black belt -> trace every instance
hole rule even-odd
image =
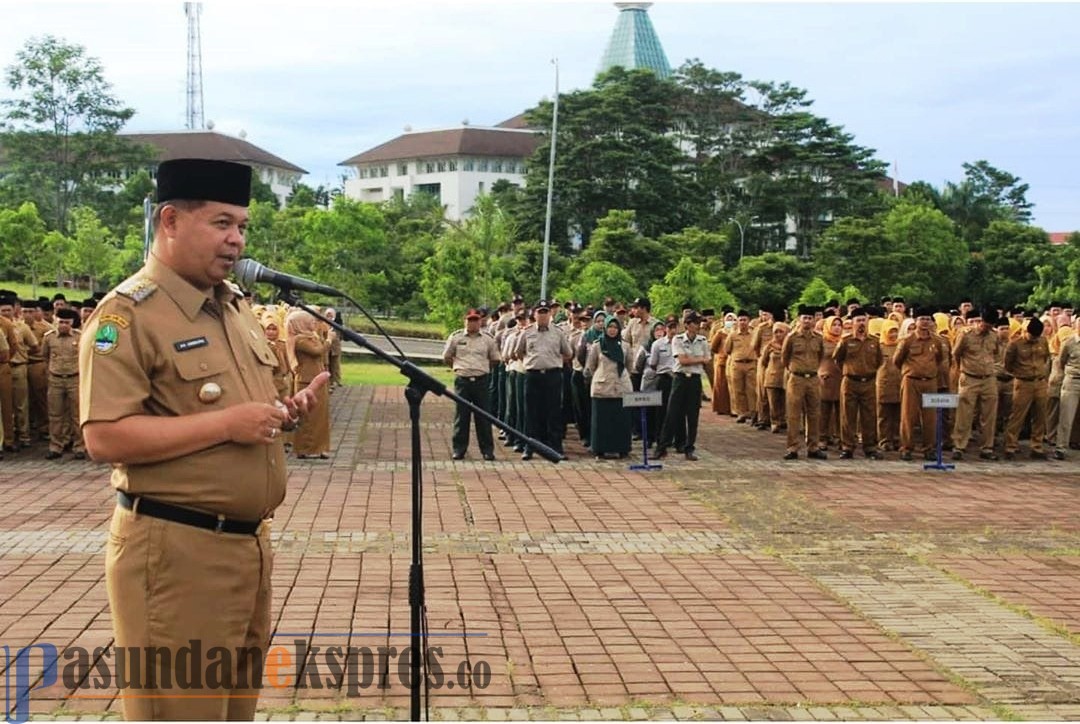
[[[40,359],[42,360],[31,360],[27,363],[31,365],[43,363],[46,360]]]
[[[797,372],[791,372],[790,374],[800,377],[808,379],[813,378],[818,376],[816,372],[809,373]]]
[[[70,374],[65,374],[50,372],[49,374],[54,377],[61,378],[73,378],[79,376],[78,372]]]
[[[1010,376],[1006,376],[1002,375],[1004,376],[998,376],[997,378],[999,382],[1005,382],[1012,381],[1014,377]]]
[[[961,372],[967,377],[978,379],[986,379],[992,376],[990,375],[977,375],[965,372]]]
[[[934,377],[921,377],[909,375],[906,377],[909,379],[921,381],[927,381],[937,379]]]
[[[23,366],[27,364],[26,362],[10,362],[11,366]]]
[[[749,363],[756,362],[757,360],[753,358],[748,358],[750,359],[735,359],[734,362],[737,363]]]
[[[865,383],[877,379],[873,376],[866,376],[844,375],[849,379],[856,381]]]
[[[223,533],[254,535],[260,529],[261,522],[241,521],[218,516],[164,503],[139,496],[132,496],[123,491],[117,490],[117,504],[135,513],[174,522]]]
[[[532,374],[546,374],[554,372],[561,372],[563,368],[561,366],[556,368],[540,369],[532,369],[526,370],[527,373]]]
[[[460,379],[466,380],[470,382],[475,382],[483,379],[487,377],[487,374],[481,374],[483,375],[465,376],[459,376]]]
[[[1045,376],[1041,377],[1021,377],[1017,376],[1015,379],[1026,382],[1033,382],[1042,381],[1047,379]]]

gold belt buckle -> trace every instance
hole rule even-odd
[[[263,518],[260,523],[256,531],[256,536],[261,536],[264,534],[269,535],[271,530],[273,518]]]

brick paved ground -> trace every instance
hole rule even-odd
[[[424,401],[425,556],[429,627],[447,677],[432,693],[433,717],[448,719],[883,719],[1080,718],[1080,465],[1076,463],[962,463],[955,473],[922,472],[921,464],[898,461],[781,461],[782,439],[703,412],[699,463],[669,457],[662,472],[631,472],[626,461],[597,463],[572,439],[565,463],[524,462],[501,450],[495,463],[449,460],[451,405],[438,398]],[[407,643],[410,504],[408,411],[399,388],[352,388],[333,395],[334,457],[329,461],[293,461],[288,498],[275,519],[275,644],[295,653],[297,639],[318,649],[300,675],[332,679],[329,689],[265,688],[260,716],[272,719],[403,718],[409,694],[396,676],[397,659],[391,659],[383,689],[358,683],[354,696],[326,664],[329,646],[402,647]],[[111,507],[106,468],[89,463],[43,461],[39,450],[0,462],[0,644],[17,647],[36,641],[95,648],[111,641],[101,559]],[[116,691],[69,691],[54,685],[31,702],[40,718],[117,716]],[[484,687],[448,688],[461,662],[491,676]]]

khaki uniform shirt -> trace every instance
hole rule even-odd
[[[492,365],[499,363],[499,351],[495,339],[485,332],[467,333],[464,328],[453,333],[448,339],[443,352],[444,361],[451,366],[456,375],[464,377],[475,377],[488,374]]]
[[[697,334],[692,341],[685,331],[672,339],[672,354],[675,359],[674,374],[693,374],[700,375],[704,374],[704,366],[700,364],[685,365],[679,360],[682,356],[710,358],[710,351],[708,342],[704,335]]]
[[[277,397],[272,374],[278,360],[248,304],[227,283],[206,294],[192,286],[152,255],[142,270],[105,296],[85,326],[80,352],[80,423],[117,420],[134,415],[167,416],[192,415],[253,401],[272,405]],[[267,517],[282,501],[285,491],[286,472],[283,440],[279,436],[275,443],[252,445],[224,442],[193,453],[158,462],[113,465],[112,483],[115,488],[165,502],[250,521]],[[206,393],[213,382],[222,392],[216,400]]]
[[[801,375],[816,375],[824,355],[824,341],[822,336],[811,329],[804,333],[796,330],[789,333],[785,338],[781,353],[781,358],[784,365],[791,373]]]
[[[8,355],[8,362],[12,361],[11,358],[15,350],[17,342],[14,322],[5,317],[0,317],[0,332],[5,338]]]
[[[727,337],[724,343],[723,351],[723,355],[727,358],[736,363],[749,362],[755,362],[757,357],[754,351],[753,344],[753,333],[749,330],[744,333],[735,328]]]
[[[894,365],[900,369],[902,377],[908,377],[940,380],[942,367],[947,367],[949,358],[945,341],[932,333],[925,338],[920,338],[917,332],[899,341],[893,360]]]
[[[535,325],[519,333],[516,343],[515,354],[524,361],[523,367],[526,371],[531,370],[544,370],[562,367],[564,360],[569,358],[572,352],[568,339],[562,331],[551,324],[545,331]]]
[[[1064,377],[1072,379],[1070,381],[1080,380],[1080,336],[1074,335],[1061,344],[1061,349],[1059,357],[1059,363],[1063,371]]]
[[[80,331],[72,329],[68,335],[62,335],[57,331],[51,331],[46,335],[42,345],[42,350],[47,366],[47,370],[51,374],[69,377],[79,373],[79,359]]]
[[[1029,381],[1046,378],[1049,368],[1050,356],[1049,343],[1047,339],[1041,336],[1032,341],[1025,335],[1011,341],[1006,348],[1004,366],[1008,373],[1022,380]]]
[[[20,320],[16,320],[12,323],[13,331],[13,335],[9,337],[9,343],[14,338],[14,342],[11,347],[11,362],[16,365],[23,364],[28,362],[32,350],[36,351],[38,347],[38,342],[30,328],[26,323]]]
[[[10,347],[6,336],[1,329],[0,332],[0,364],[8,364],[10,356]]]
[[[880,344],[876,338],[868,335],[865,339],[861,340],[853,336],[844,336],[836,346],[833,353],[833,359],[841,368],[841,374],[864,378],[875,378],[882,359]]]
[[[38,347],[36,351],[31,351],[28,359],[32,362],[44,360],[44,351],[42,345],[45,335],[55,328],[43,320],[30,323],[30,328],[38,343]]]
[[[979,331],[968,332],[958,339],[954,352],[954,356],[962,374],[980,377],[996,376],[995,363],[999,360],[1001,353],[1001,342],[996,332],[992,330],[984,334]]]
[[[751,340],[751,348],[754,355],[761,363],[764,349],[771,343],[773,335],[772,323],[766,323],[759,320],[759,324],[753,329]]]

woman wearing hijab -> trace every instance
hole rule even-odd
[[[783,322],[775,322],[772,326],[772,336],[770,342],[762,349],[764,372],[763,387],[768,398],[769,410],[774,411],[781,411],[785,410],[785,391],[787,371],[781,358],[781,353],[784,340],[790,330],[790,326]],[[771,433],[778,434],[786,429],[785,415],[774,412],[771,419]]]
[[[592,399],[590,440],[592,453],[599,459],[610,457],[627,457],[631,446],[631,418],[622,401],[623,395],[632,391],[632,385],[626,364],[630,354],[629,344],[621,340],[622,325],[616,315],[608,315],[605,320],[603,336],[589,348],[585,368],[590,371],[590,391]]]
[[[575,351],[576,356],[583,366],[583,375],[587,384],[591,386],[591,379],[592,371],[588,369],[586,364],[590,350],[604,334],[604,326],[608,313],[601,309],[593,313],[592,322],[579,341],[578,347]],[[590,392],[588,404],[582,407],[587,410],[582,429],[586,431],[582,439],[583,446],[589,449],[591,445],[592,423],[592,401]]]
[[[1067,326],[1057,327],[1056,321],[1052,319],[1050,315],[1044,315],[1044,333],[1048,327],[1057,328],[1049,342],[1051,357],[1051,370],[1048,381],[1048,407],[1046,443],[1051,446],[1056,444],[1057,432],[1060,416],[1060,403],[1062,387],[1064,380],[1064,371],[1060,361],[1061,346],[1074,334],[1072,327]]]
[[[279,400],[292,394],[292,374],[287,355],[287,346],[285,340],[281,338],[278,317],[273,311],[266,309],[261,315],[260,320],[270,347],[275,354],[277,361],[273,371],[274,383]]]
[[[842,336],[842,320],[836,316],[830,316],[824,320],[822,331],[824,342],[824,356],[819,366],[819,374],[821,381],[821,422],[820,449],[825,449],[830,443],[838,443],[840,431],[840,390],[842,378],[841,370],[832,357],[834,351]]]
[[[286,319],[288,361],[295,378],[294,389],[302,389],[321,372],[326,371],[325,358],[327,344],[320,334],[318,320],[303,310],[293,310]],[[319,389],[318,407],[315,413],[303,418],[296,432],[294,442],[294,451],[300,459],[316,457],[327,459],[330,447],[330,427],[327,385]]]
[[[884,451],[899,449],[899,436],[901,389],[901,373],[892,360],[899,342],[899,326],[895,320],[887,319],[882,326],[880,343],[883,362],[877,372],[876,383],[878,404],[877,415],[877,431],[879,448]]]

